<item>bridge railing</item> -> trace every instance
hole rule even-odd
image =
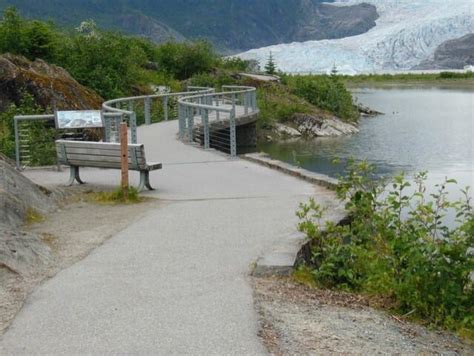
[[[184,97],[178,100],[179,106],[178,110],[179,124],[179,138],[184,141],[191,142],[197,142],[207,149],[212,147],[222,151],[227,152],[234,158],[237,154],[237,133],[238,119],[244,117],[255,115],[258,111],[256,97],[256,88],[245,86],[222,86],[222,92],[202,93]]]
[[[161,119],[167,120],[177,118],[178,116],[178,100],[182,97],[194,94],[205,94],[214,92],[214,88],[200,87],[188,87],[188,91],[173,93],[160,93],[156,94],[121,98],[110,100],[103,103],[102,108],[105,113],[116,115],[111,119],[107,120],[107,115],[104,115],[105,139],[107,142],[114,141],[117,136],[118,139],[118,127],[117,122],[123,121],[127,122],[130,129],[131,143],[137,143],[137,126],[143,123],[148,125]]]

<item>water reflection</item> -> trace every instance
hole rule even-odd
[[[344,162],[350,157],[361,160],[367,160],[375,165],[378,175],[391,175],[403,170],[409,175],[426,170],[430,172],[429,186],[441,182],[446,176],[458,180],[460,186],[474,185],[474,90],[431,88],[407,88],[377,89],[363,88],[354,92],[358,101],[386,114],[378,117],[362,119],[360,125],[361,133],[352,136],[335,138],[321,138],[305,141],[300,140],[274,143],[259,143],[259,150],[268,153],[273,157],[302,167],[314,171],[337,177],[343,172]],[[341,163],[333,164],[334,159],[340,159]]]

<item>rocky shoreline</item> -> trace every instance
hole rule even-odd
[[[269,130],[264,130],[263,138],[268,141],[272,141],[282,139],[295,139],[304,138],[308,139],[319,137],[335,137],[359,133],[358,123],[345,121],[333,115],[326,115],[295,113],[284,123],[277,123]],[[360,105],[357,107],[361,117],[374,117],[383,114],[365,106]]]

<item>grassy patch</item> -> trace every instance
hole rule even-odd
[[[430,85],[453,86],[470,86],[474,81],[474,72],[459,73],[451,72],[442,72],[440,73],[431,73],[389,74],[374,74],[350,76],[341,76],[342,81],[348,86],[352,87],[364,85],[382,86],[389,85]]]
[[[137,189],[133,187],[129,187],[128,199],[126,199],[121,188],[117,188],[116,190],[108,192],[93,192],[87,193],[91,201],[104,204],[135,204],[143,202],[145,198],[139,196],[139,193]]]
[[[312,273],[311,269],[308,267],[303,265],[298,268],[298,269],[294,271],[292,276],[294,281],[300,284],[304,285],[308,287],[315,288],[318,286]]]
[[[27,211],[25,220],[26,224],[30,225],[31,224],[40,223],[44,221],[45,221],[45,217],[42,215],[37,211],[35,209],[29,208]]]

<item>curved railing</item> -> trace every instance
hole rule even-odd
[[[152,109],[157,100],[161,100],[156,111],[161,111],[165,120],[168,120],[170,116],[170,105],[173,99],[177,99],[192,94],[206,94],[214,92],[213,88],[189,86],[187,92],[167,93],[163,93],[148,95],[120,98],[109,100],[102,104],[102,108],[104,113],[105,139],[108,142],[114,139],[113,134],[118,135],[118,127],[121,121],[128,121],[131,133],[131,143],[137,143],[137,111],[143,111],[144,121],[146,125],[152,124]]]
[[[248,86],[222,86],[222,92],[202,93],[184,97],[178,100],[179,138],[190,142],[197,141],[203,145],[205,149],[213,147],[224,151],[228,151],[233,158],[237,155],[237,143],[236,130],[239,118],[253,116],[258,113],[256,97],[256,88]]]

